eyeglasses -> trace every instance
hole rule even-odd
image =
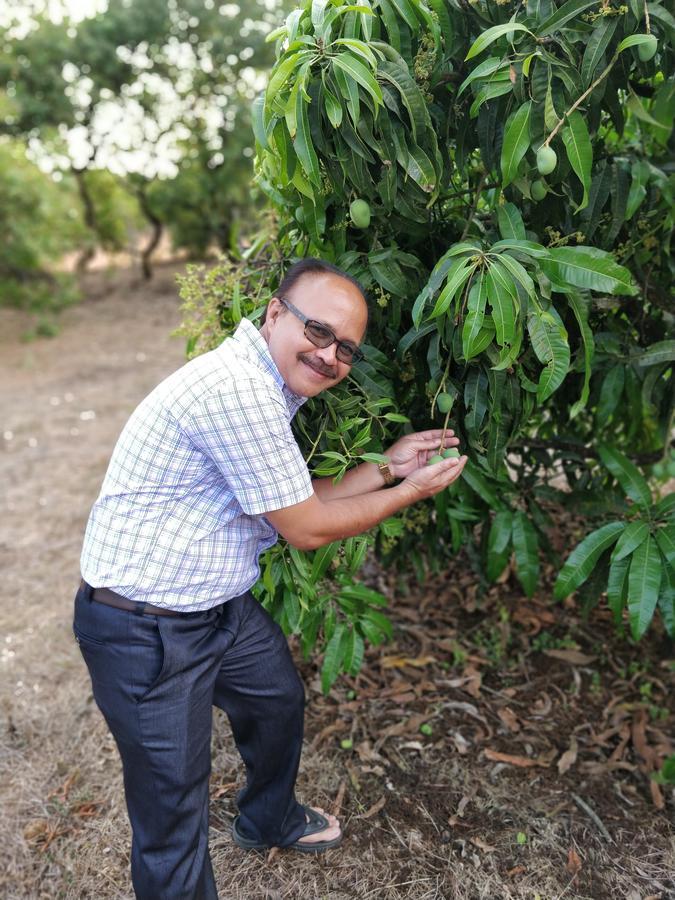
[[[324,349],[335,343],[337,344],[336,357],[342,362],[349,365],[360,362],[364,359],[364,355],[357,345],[349,341],[338,340],[332,330],[318,321],[310,319],[306,316],[286,298],[280,297],[280,302],[305,325],[304,334],[313,345]]]

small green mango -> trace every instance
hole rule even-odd
[[[443,392],[438,395],[437,400],[437,406],[439,411],[443,414],[447,414],[451,410],[453,403],[453,399],[451,395],[447,393]]]
[[[546,182],[541,179],[538,179],[533,182],[530,187],[530,191],[532,199],[538,202],[545,198],[547,191],[547,187]]]
[[[557,156],[555,151],[549,146],[541,146],[537,152],[536,157],[536,163],[539,174],[544,175],[548,175],[554,170],[557,163]]]
[[[445,458],[459,458],[460,454],[457,448],[446,448],[441,455]]]
[[[428,466],[438,464],[436,463],[442,462],[444,461],[444,457],[439,454],[435,454],[428,460],[427,464]]]
[[[350,205],[350,217],[353,223],[357,228],[364,229],[368,228],[370,223],[371,213],[370,207],[368,203],[361,199],[355,199]]]

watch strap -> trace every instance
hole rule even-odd
[[[388,462],[382,462],[377,464],[379,471],[383,478],[385,485],[389,486],[395,484],[396,480],[390,470]]]

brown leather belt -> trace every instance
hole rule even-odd
[[[107,588],[92,588],[90,595],[91,599],[99,603],[120,609],[130,611],[139,614],[167,616],[181,616],[180,612],[160,607],[140,601],[133,601]],[[85,590],[90,587],[82,580],[80,584],[81,589]]]

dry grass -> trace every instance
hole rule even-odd
[[[63,331],[53,340],[22,346],[4,335],[0,376],[9,391],[2,427],[13,434],[0,452],[0,477],[10,486],[0,518],[0,563],[3,569],[0,754],[3,814],[0,818],[0,895],[6,900],[131,898],[128,870],[129,828],[124,808],[120,769],[114,744],[92,700],[86,673],[69,627],[82,530],[116,436],[133,406],[161,377],[182,363],[182,346],[166,337],[178,319],[175,292],[167,275],[146,294],[106,276],[106,292],[94,282],[97,299],[65,313]],[[461,708],[446,709],[444,699],[479,701],[437,683],[436,693],[419,692],[412,706],[379,698],[376,688],[360,710],[349,707],[344,686],[324,701],[316,689],[316,675],[311,666],[302,668],[308,691],[308,740],[297,791],[302,799],[331,807],[344,784],[341,814],[348,835],[342,847],[316,859],[281,852],[270,857],[242,852],[231,843],[229,828],[242,771],[223,715],[214,716],[211,850],[221,896],[237,900],[441,900],[580,900],[673,898],[675,854],[668,817],[674,805],[671,792],[664,812],[653,810],[644,776],[622,772],[593,776],[580,769],[558,779],[556,769],[518,769],[485,760],[480,741],[471,739],[471,720]],[[383,742],[371,760],[339,748],[340,730],[316,741],[328,724],[340,722],[360,741],[420,710],[434,717],[434,738],[402,732]],[[615,843],[608,844],[594,821],[570,799],[572,791],[588,800],[601,816]],[[551,726],[566,729],[557,742],[565,744],[576,723],[561,720]],[[394,686],[402,675],[392,670],[377,684]],[[460,753],[457,732],[467,741]],[[405,640],[405,619],[397,633]],[[94,410],[94,419],[79,414]]]

